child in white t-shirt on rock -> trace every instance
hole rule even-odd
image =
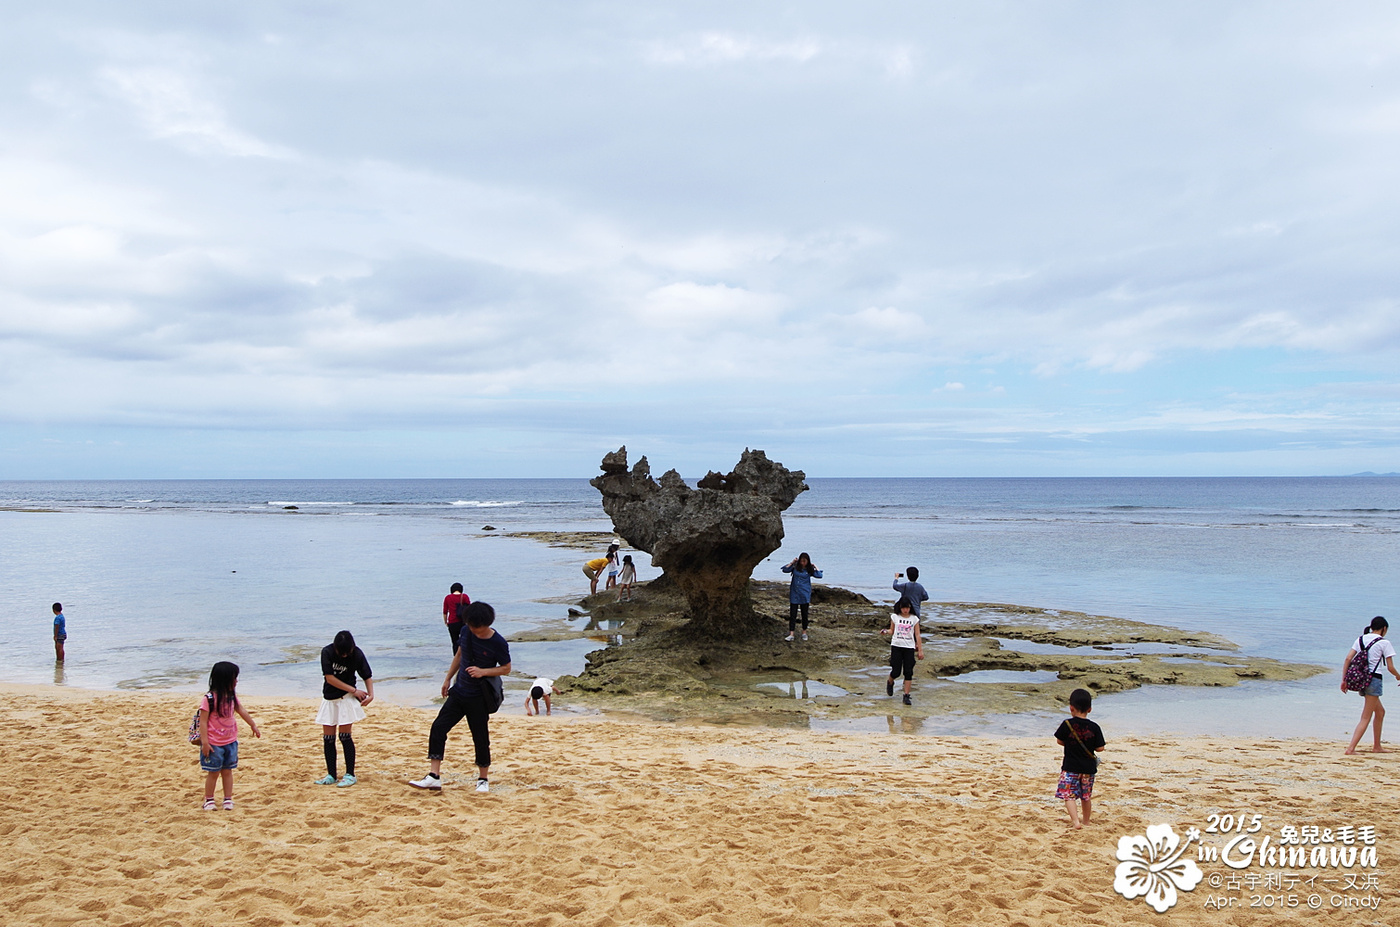
[[[607,562],[606,567],[607,575],[605,589],[615,589],[618,584],[618,578],[620,566],[619,561],[619,548],[617,544],[609,545],[606,557]]]
[[[911,705],[912,678],[916,659],[924,659],[918,615],[914,614],[911,601],[907,598],[902,598],[896,603],[896,612],[891,614],[890,628],[882,629],[880,633],[891,637],[890,672],[886,688],[887,696],[893,696],[896,677],[903,674],[903,705]]]

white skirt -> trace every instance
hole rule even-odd
[[[322,725],[340,726],[353,724],[364,719],[367,715],[358,699],[348,693],[344,696],[334,700],[323,700],[315,720]]]

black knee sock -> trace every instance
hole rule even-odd
[[[350,732],[341,732],[339,737],[345,756],[346,771],[348,775],[354,775],[355,765],[355,746]]]
[[[337,775],[336,769],[337,763],[335,740],[335,735],[323,735],[323,744],[326,766],[329,775],[334,779]]]

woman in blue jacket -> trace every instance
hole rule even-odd
[[[811,579],[822,578],[822,572],[815,568],[806,552],[801,552],[797,558],[781,568],[782,572],[791,574],[790,593],[789,633],[785,640],[791,642],[795,639],[797,617],[800,609],[802,624],[802,640],[808,640],[809,611],[811,599]]]

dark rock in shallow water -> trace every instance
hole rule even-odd
[[[486,531],[493,531],[497,529],[494,526],[488,525],[484,525],[481,530]]]
[[[788,583],[752,581],[750,597],[756,609],[767,614],[768,635],[702,637],[688,631],[680,589],[655,582],[638,585],[637,602],[597,602],[589,621],[613,625],[624,616],[621,645],[591,652],[584,672],[559,684],[593,707],[635,711],[665,720],[754,721],[786,725],[807,717],[836,721],[878,716],[934,719],[934,725],[966,716],[1062,709],[1072,689],[1086,688],[1100,696],[1150,685],[1227,687],[1256,680],[1294,681],[1328,671],[1325,667],[1290,664],[1240,654],[1234,643],[1215,635],[1069,611],[990,603],[926,603],[922,628],[927,659],[916,668],[914,706],[906,707],[884,695],[889,641],[878,633],[889,625],[889,606],[836,587],[813,587],[826,592],[825,601],[814,605],[809,641],[785,642]]]
[[[766,626],[754,612],[748,597],[748,584],[753,568],[781,545],[784,534],[781,515],[807,487],[803,471],[791,471],[766,457],[763,451],[745,449],[735,469],[728,474],[708,473],[693,491],[673,468],[665,473],[659,483],[652,478],[646,456],[628,471],[626,446],[603,457],[601,475],[590,482],[603,495],[603,506],[620,536],[635,548],[652,554],[652,561],[682,590],[688,604],[687,615],[694,630],[724,634],[753,633]]]

